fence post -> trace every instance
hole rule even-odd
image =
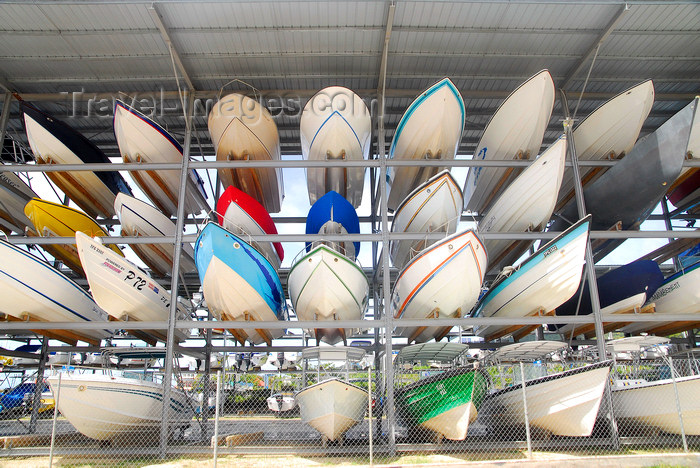
[[[216,468],[217,464],[218,446],[219,443],[218,438],[218,431],[220,411],[219,407],[220,405],[221,374],[221,370],[218,370],[217,373],[216,393],[215,402],[215,413],[214,436],[214,441],[213,462],[214,468]]]
[[[527,405],[526,390],[526,383],[524,365],[522,361],[520,361],[520,365],[522,384],[522,393],[525,423],[528,458],[532,458],[531,436],[529,424],[529,418]]]
[[[54,403],[54,410],[52,426],[52,430],[50,446],[49,463],[49,467],[52,466],[54,450],[57,420],[58,408],[60,397],[62,377],[62,372],[59,372],[58,385]]]
[[[681,434],[684,450],[685,453],[688,453],[688,448],[686,436],[684,429],[684,426],[680,401],[675,374],[672,356],[669,356],[669,364],[671,372],[671,376],[675,395],[676,405],[677,410],[679,418]]]
[[[373,437],[372,404],[373,396],[372,398],[371,373],[371,365],[369,365],[367,369],[368,399],[368,411],[369,433],[369,463],[370,467],[373,466]]]

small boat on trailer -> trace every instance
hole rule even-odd
[[[284,293],[278,274],[268,260],[258,251],[242,239],[213,222],[208,222],[201,231],[195,243],[195,260],[205,299],[210,310],[218,320],[229,321],[263,321],[288,320],[286,304]],[[254,344],[266,343],[270,346],[273,339],[279,338],[284,333],[284,329],[257,329],[230,329],[231,334],[242,344],[248,341]]]
[[[444,78],[419,95],[409,106],[401,118],[394,134],[389,153],[389,158],[399,160],[444,160],[448,162],[454,158],[458,148],[465,122],[465,109],[463,100],[458,90],[449,78]],[[394,211],[410,192],[444,168],[439,167],[400,166],[388,168],[387,178],[390,190],[388,196],[388,209]]]
[[[278,232],[274,222],[263,206],[253,197],[233,186],[229,186],[220,197],[217,203],[216,209],[218,221],[221,226],[233,233],[242,237],[266,257],[277,271],[284,257],[284,250],[280,242],[257,241],[247,238],[251,236],[270,234],[275,236]]]
[[[465,364],[469,359],[467,353],[469,346],[457,343],[444,343],[427,343],[408,346],[401,349],[395,360],[395,375],[407,373],[406,365],[411,367],[415,363],[424,367],[429,362],[437,362],[456,366],[450,369],[438,372],[414,382],[406,386],[395,389],[395,398],[398,418],[410,429],[419,427],[450,440],[465,440],[469,425],[476,420],[479,409],[487,393],[490,379],[484,371]]]
[[[547,373],[547,361],[556,355],[561,359],[563,353],[568,347],[566,343],[551,341],[528,341],[503,346],[487,357],[487,362],[497,364],[514,363],[512,385],[492,392],[484,403],[482,414],[488,413],[490,419],[498,425],[529,425],[554,435],[573,437],[586,437],[591,435],[609,376],[612,361],[606,361],[567,368],[562,359],[559,367],[564,370],[551,374]],[[527,420],[524,409],[524,397],[527,407]],[[521,375],[521,361],[526,375]],[[523,398],[523,385],[526,393]]]
[[[409,343],[414,341],[420,343],[434,339],[438,341],[448,334],[452,327],[440,324],[439,318],[460,318],[472,309],[479,296],[485,273],[487,262],[487,254],[483,244],[474,231],[468,230],[451,235],[423,250],[409,262],[399,274],[392,291],[390,311],[396,320],[396,333],[408,338]],[[434,325],[415,327],[402,327],[401,318],[412,319],[434,319]]]
[[[116,320],[159,321],[168,321],[170,316],[170,292],[149,276],[145,271],[108,249],[100,242],[81,232],[76,232],[76,243],[81,262],[85,270],[91,292],[97,304]],[[143,332],[163,342],[167,341],[167,330],[140,330],[135,336]],[[188,336],[187,330],[175,329],[175,342],[184,341]],[[187,312],[179,302],[176,320],[186,320],[188,316]]]
[[[443,232],[447,235],[455,234],[462,210],[462,197],[460,187],[447,169],[434,176],[418,187],[406,197],[396,209],[391,227],[391,233],[426,233]],[[419,252],[437,241],[428,239],[406,240],[391,239],[389,245],[389,251],[393,265],[400,269],[414,256]]]
[[[646,336],[619,339],[608,342],[606,346],[625,375],[614,373],[612,388],[612,400],[615,417],[624,427],[638,433],[640,426],[653,428],[671,434],[684,434],[688,436],[700,436],[700,402],[697,397],[700,391],[700,375],[692,367],[697,366],[696,355],[690,354],[690,366],[679,365],[684,358],[682,351],[669,358],[670,339],[666,338]],[[678,372],[684,368],[689,372]]]
[[[593,111],[575,127],[573,135],[578,160],[621,159],[631,151],[654,102],[654,88],[652,80],[647,80],[626,90],[612,98]],[[573,170],[568,170],[564,176],[556,206],[555,211],[559,211],[568,203],[574,199],[574,187]],[[582,186],[586,186],[606,171],[607,167],[581,167],[579,172]]]
[[[565,167],[567,139],[563,134],[513,181],[483,215],[478,224],[478,233],[499,232],[535,232],[544,230],[553,212]],[[532,245],[533,241],[486,239],[484,243],[489,256],[489,271],[498,272],[504,267],[514,264],[526,251]]]
[[[76,367],[59,373],[51,376],[47,379],[58,404],[59,411],[79,432],[90,438],[102,441],[118,440],[145,443],[157,443],[165,410],[163,402],[164,394],[164,385],[161,378],[144,368],[140,374],[132,369],[125,371],[107,368],[86,368]],[[168,431],[172,432],[190,427],[193,416],[193,406],[184,392],[174,387],[170,391],[170,401],[168,407]],[[120,356],[126,354],[131,358],[163,359],[166,351],[131,348],[117,348],[104,351],[109,356]]]
[[[120,220],[122,236],[145,237],[176,236],[176,227],[175,223],[152,205],[125,194],[118,194],[115,200],[115,209]],[[131,248],[150,269],[155,274],[159,276],[171,275],[173,267],[175,250],[174,243],[164,243],[160,244],[130,244]],[[180,265],[180,272],[190,272],[196,269],[194,261],[194,251],[190,243],[183,243],[181,248]]]
[[[371,143],[371,118],[369,110],[361,98],[351,90],[340,86],[332,86],[320,90],[306,104],[301,115],[300,128],[302,155],[305,159],[319,161],[332,160],[354,161],[368,159]],[[365,180],[365,167],[340,167],[306,168],[309,201],[312,205],[327,192],[334,191],[342,195],[356,208],[361,204]]]
[[[292,392],[281,392],[276,394],[272,395],[266,399],[266,402],[269,410],[278,413],[282,413],[293,410],[297,406],[295,397]]]
[[[183,163],[183,148],[171,134],[156,122],[133,107],[120,100],[115,100],[113,127],[119,149],[125,163]],[[177,208],[179,200],[180,170],[142,170],[129,173],[139,187],[158,208],[168,216],[177,216]],[[190,170],[187,191],[185,198],[185,215],[196,214],[209,209],[204,188],[204,183],[195,170]]]
[[[20,106],[30,147],[38,164],[55,164],[112,163],[105,154],[90,140],[63,122],[21,100]],[[108,218],[114,215],[114,198],[118,193],[123,192],[132,195],[130,188],[118,171],[51,171],[46,174],[71,200],[92,217],[102,216]]]
[[[257,101],[241,94],[232,93],[218,100],[208,116],[208,127],[215,150],[217,161],[245,161],[249,160],[270,161],[278,161],[282,158],[277,127],[268,110]],[[225,188],[232,185],[249,194],[265,207],[269,213],[279,213],[284,195],[284,189],[281,168],[264,167],[256,168],[236,167],[238,168],[221,168],[217,171]]]
[[[323,446],[329,442],[339,440],[342,444],[345,432],[363,420],[366,411],[370,403],[368,391],[350,382],[350,362],[358,363],[364,359],[365,351],[357,348],[336,346],[307,348],[302,351],[302,359],[307,361],[306,372],[303,377],[305,388],[296,394],[296,401],[299,406],[302,421],[321,433]],[[316,373],[316,383],[306,386],[309,375],[315,367]],[[335,364],[341,362],[342,368],[333,368],[333,366],[322,366],[322,362]],[[340,376],[331,376],[336,373]]]
[[[471,317],[521,317],[553,314],[556,308],[569,299],[576,291],[581,280],[591,219],[589,215],[555,238],[539,248],[536,252],[517,267],[506,267],[489,287],[488,291],[480,300],[471,313]],[[474,333],[490,341],[517,332],[519,337],[532,331],[532,327],[488,325],[474,327]]]
[[[91,296],[76,283],[51,265],[12,244],[0,239],[0,294],[3,298],[0,310],[8,320],[15,321],[42,322],[103,322],[108,328],[108,315],[95,302]],[[36,333],[74,345],[79,340],[98,346],[101,340],[109,338],[113,332],[103,329],[91,330],[37,330]]]
[[[28,230],[26,234],[42,237],[75,237],[75,233],[79,231],[87,234],[91,237],[110,237],[107,233],[100,227],[94,219],[79,210],[60,204],[37,198],[33,198],[26,205],[24,211],[26,215],[33,223],[35,231]],[[55,258],[61,261],[74,272],[81,276],[85,275],[75,244],[42,244],[42,248]],[[121,251],[114,243],[105,246],[119,255],[123,256]]]
[[[20,234],[24,233],[26,228],[33,229],[33,224],[29,218],[24,214],[24,208],[29,201],[33,198],[39,198],[37,194],[14,172],[0,172],[0,229],[8,235],[13,232]]]
[[[504,100],[489,121],[474,151],[474,160],[518,160],[529,159],[539,154],[544,134],[550,119],[555,99],[555,90],[552,78],[548,70],[542,70],[523,83]],[[481,214],[486,211],[497,196],[500,190],[505,188],[520,171],[519,168],[474,167],[469,169],[464,188],[464,209]]]

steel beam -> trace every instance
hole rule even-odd
[[[147,9],[153,20],[169,50],[177,67],[187,84],[189,91],[194,91],[195,87],[183,63],[179,54],[172,41],[167,28],[163,21],[162,17],[158,11],[158,6],[154,3]]]

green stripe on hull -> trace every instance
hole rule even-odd
[[[459,369],[424,379],[397,391],[396,398],[397,407],[402,418],[414,425],[419,425],[439,415],[459,406],[465,405],[471,401],[478,411],[486,395],[488,386],[487,378],[481,371]]]

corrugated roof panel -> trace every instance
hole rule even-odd
[[[617,30],[639,30],[643,31],[678,30],[682,30],[697,31],[700,23],[700,9],[698,5],[680,4],[675,5],[670,2],[666,4],[653,4],[649,5],[635,4],[629,6],[629,10],[618,26]]]
[[[52,5],[44,4],[38,7],[41,14],[46,15],[49,19],[59,30],[74,31],[91,30],[135,29],[154,28],[154,23],[148,11],[149,3],[139,4],[113,3],[106,3],[92,4],[81,2],[77,4],[56,3]]]
[[[72,55],[76,54],[89,56],[110,55],[122,56],[147,55],[169,55],[168,49],[161,37],[155,30],[154,32],[149,34],[105,35],[69,36],[64,38],[69,48],[74,51]]]
[[[0,5],[0,29],[7,31],[24,31],[28,30],[49,31],[57,30],[47,16],[41,13],[39,6],[26,3],[24,4],[4,4]]]
[[[601,48],[600,55],[607,55],[633,57],[635,56],[648,57],[659,57],[669,61],[673,60],[677,57],[691,57],[697,61],[700,48],[700,30],[697,35],[668,36],[664,35],[656,36],[634,35],[629,34],[612,36],[607,40]]]

